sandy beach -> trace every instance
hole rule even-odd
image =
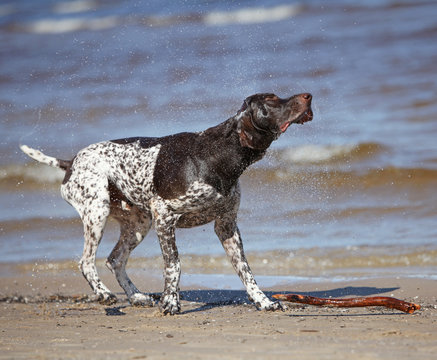
[[[437,1],[262,1],[11,0],[0,2],[0,248],[0,359],[273,359],[278,360],[437,359],[437,138]],[[274,93],[283,99],[307,91],[313,95],[313,120],[302,126],[293,125],[273,143],[263,159],[253,164],[241,177],[242,195],[238,219],[247,258],[260,287],[270,296],[283,291],[325,297],[390,296],[422,305],[413,315],[380,307],[348,309],[289,304],[286,311],[260,312],[250,303],[214,231],[214,225],[178,230],[176,236],[182,267],[181,287],[182,313],[163,317],[157,308],[132,308],[113,276],[103,264],[119,237],[118,224],[110,220],[97,254],[99,274],[107,286],[117,294],[119,301],[110,307],[92,301],[92,292],[76,266],[83,253],[83,226],[77,211],[61,198],[59,190],[65,172],[33,161],[18,148],[23,144],[60,159],[71,160],[86,146],[108,140],[138,137],[160,137],[183,132],[202,132],[238,114],[248,96],[258,93]],[[130,257],[128,272],[138,289],[158,295],[163,289],[161,250],[154,230]]]
[[[136,308],[129,305],[110,274],[102,275],[103,280],[118,293],[119,301],[116,305],[106,306],[90,301],[92,295],[78,270],[74,268],[55,271],[49,267],[35,272],[31,265],[1,265],[0,319],[2,331],[0,359],[102,359],[106,358],[131,359],[174,359],[178,358],[201,359],[260,359],[278,357],[309,359],[431,359],[437,351],[437,285],[435,281],[409,278],[391,278],[360,280],[346,283],[300,284],[286,284],[266,290],[269,295],[282,291],[322,296],[391,296],[420,304],[422,309],[411,315],[380,307],[347,309],[308,306],[287,303],[288,309],[282,312],[260,312],[248,303],[244,291],[199,289],[192,286],[181,289],[182,314],[174,316],[162,316],[157,308]],[[135,280],[142,288],[158,293],[162,285],[160,278],[143,276]]]

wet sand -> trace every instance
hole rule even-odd
[[[401,278],[361,280],[348,283],[300,284],[281,285],[267,291],[269,295],[281,291],[294,292],[319,296],[391,296],[421,304],[422,309],[411,315],[380,307],[347,309],[308,306],[288,303],[288,310],[281,312],[260,312],[248,303],[243,290],[213,290],[182,287],[182,314],[174,316],[162,316],[156,308],[135,308],[130,306],[110,275],[101,276],[111,289],[118,289],[119,303],[107,306],[90,301],[91,293],[78,270],[40,270],[36,273],[28,267],[1,265],[0,320],[1,324],[0,359],[100,359],[112,357],[120,359],[168,359],[175,358],[204,359],[257,359],[283,356],[288,358],[319,359],[347,358],[352,359],[431,359],[437,351],[437,282],[432,280]],[[143,288],[155,292],[160,292],[163,283],[159,277],[143,277],[134,280]]]

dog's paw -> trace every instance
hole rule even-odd
[[[267,311],[277,311],[279,310],[284,311],[288,308],[279,301],[271,301],[267,299],[268,300],[261,302],[263,303],[256,303],[256,305],[257,309]]]
[[[150,296],[140,293],[134,293],[129,299],[129,301],[132,306],[139,307],[152,307],[154,306],[154,302],[152,298]]]
[[[103,305],[111,305],[116,303],[117,302],[117,298],[114,294],[110,293],[99,293],[98,295],[97,293],[93,299],[93,300],[98,302]]]
[[[179,294],[174,292],[170,293],[166,293],[164,292],[161,297],[159,305],[161,312],[165,315],[170,314],[168,315],[173,315],[180,312],[181,308],[181,307],[179,299]]]
[[[268,310],[273,311],[279,311],[277,310],[283,311],[287,310],[287,306],[283,304],[279,301],[274,301],[271,306]]]

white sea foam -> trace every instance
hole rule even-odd
[[[359,146],[353,145],[305,145],[293,148],[289,148],[285,150],[281,153],[281,156],[284,160],[297,163],[315,163],[326,162],[344,156],[351,154]]]
[[[91,19],[75,17],[76,18],[56,19],[45,19],[36,21],[25,26],[26,30],[33,33],[42,34],[56,34],[84,30],[102,30],[115,27],[120,24],[119,18],[115,16],[108,16],[106,17]]]
[[[0,181],[5,183],[15,183],[23,181],[29,181],[35,184],[53,184],[60,183],[64,177],[65,173],[62,169],[54,168],[44,165],[36,164],[32,164],[30,165],[14,165],[4,166],[0,168]]]
[[[246,8],[234,11],[226,12],[212,12],[203,17],[204,24],[211,25],[247,24],[271,22],[283,20],[297,15],[301,10],[301,5],[281,5],[268,8],[261,7],[253,8]]]
[[[177,24],[188,20],[196,22],[199,21],[210,26],[236,24],[247,24],[273,22],[287,19],[296,15],[302,11],[302,5],[282,5],[273,7],[261,7],[245,8],[233,11],[214,11],[202,16],[188,16],[184,17],[174,16],[143,17],[140,21],[147,24],[157,26],[167,26]],[[35,21],[18,27],[32,33],[43,34],[55,34],[86,30],[102,30],[115,27],[127,20],[117,16],[107,16],[98,18],[75,17],[61,18],[48,18]],[[95,9],[98,4],[93,0],[78,0],[70,2],[62,2],[54,5],[53,12],[56,14],[71,14],[89,11]]]

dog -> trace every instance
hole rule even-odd
[[[104,304],[112,304],[117,301],[116,297],[100,280],[95,266],[96,253],[107,220],[110,215],[119,222],[121,231],[119,239],[106,261],[132,306],[154,306],[154,301],[150,295],[140,292],[128,277],[125,269],[130,253],[143,239],[153,224],[157,233],[164,261],[164,290],[158,303],[163,313],[172,315],[180,312],[179,282],[181,272],[177,246],[175,240],[175,229],[194,227],[214,221],[214,229],[235,270],[245,287],[249,298],[261,310],[273,310],[284,309],[280,302],[271,301],[258,287],[245,256],[241,237],[237,224],[237,216],[240,200],[239,177],[248,166],[262,158],[270,145],[293,123],[302,123],[313,120],[313,113],[311,107],[312,95],[306,92],[282,99],[271,93],[259,93],[246,98],[240,110],[227,120],[202,132],[185,132],[163,137],[134,137],[96,143],[81,150],[69,161],[48,156],[25,145],[20,146],[22,151],[35,160],[66,171],[61,187],[62,197],[77,210],[83,222],[84,234],[84,248],[79,267],[100,302]]]

